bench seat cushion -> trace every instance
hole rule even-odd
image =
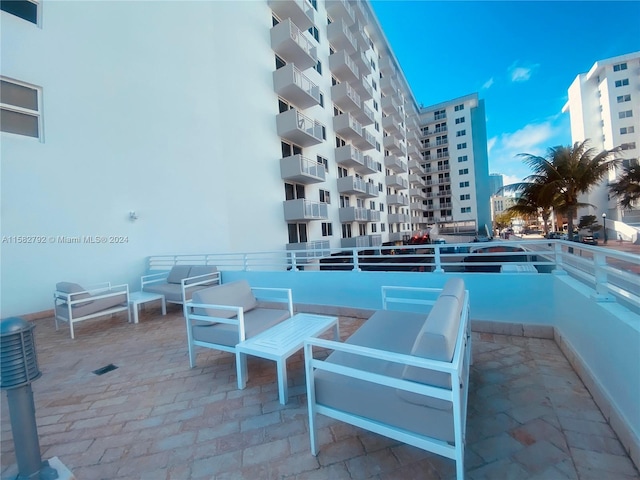
[[[204,304],[242,307],[245,315],[257,306],[257,301],[251,290],[249,283],[245,280],[241,280],[212,287],[208,287],[202,290],[198,290],[193,296],[193,303],[198,304]],[[235,317],[235,312],[215,309],[206,309],[204,314],[216,317],[231,318]]]
[[[167,302],[182,303],[182,293],[181,284],[169,283],[160,283],[154,284],[145,285],[143,290],[146,292],[154,293],[163,295]],[[195,292],[209,287],[201,285],[186,289],[186,294],[187,300],[190,300]]]
[[[180,285],[182,280],[190,276],[189,273],[192,267],[191,265],[174,265],[171,269],[168,275],[167,279],[167,283],[172,284],[176,284]]]
[[[110,297],[97,299],[92,301],[76,305],[72,307],[72,315],[74,319],[94,314],[103,311],[118,307],[128,307],[127,298],[126,293]],[[66,304],[63,304],[56,306],[56,314],[60,317],[69,320],[68,315],[68,309]]]
[[[239,343],[239,333],[237,324],[216,323],[212,324],[197,324],[192,327],[192,334],[195,341],[224,345],[232,347]],[[245,327],[245,338],[250,338],[275,325],[289,318],[289,310],[284,310],[261,308],[256,308],[244,313]]]

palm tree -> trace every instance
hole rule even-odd
[[[525,153],[517,155],[523,158],[525,163],[535,172],[524,180],[535,185],[535,189],[539,189],[538,195],[543,199],[552,201],[555,209],[561,212],[566,212],[569,235],[573,233],[573,220],[578,208],[591,205],[579,202],[579,195],[587,193],[596,185],[602,181],[609,170],[621,161],[615,157],[616,149],[598,152],[593,148],[588,148],[588,140],[581,142],[576,142],[571,146],[558,146],[549,148],[545,157]]]
[[[557,199],[551,190],[544,188],[544,184],[533,182],[524,182],[505,186],[503,190],[516,192],[520,194],[515,204],[506,210],[510,212],[526,216],[542,216],[545,236],[548,232],[548,223],[553,207],[560,204],[560,199]]]
[[[623,168],[623,173],[619,176],[617,181],[610,183],[609,188],[611,195],[617,197],[619,200],[620,206],[624,209],[632,209],[634,205],[640,198],[640,167],[637,165],[628,165]]]

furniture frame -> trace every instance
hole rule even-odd
[[[246,340],[245,317],[244,307],[238,306],[234,306],[199,303],[195,303],[191,300],[185,302],[184,307],[184,313],[187,326],[188,347],[190,364],[191,368],[195,367],[195,352],[194,348],[196,346],[215,349],[236,354],[236,345]],[[203,342],[194,339],[192,332],[192,325],[197,322],[201,322],[213,324],[222,323],[238,326],[238,342],[232,346],[216,343]],[[286,303],[290,318],[294,315],[293,308],[292,293],[291,289],[285,288],[257,287],[250,287],[251,291],[257,300]],[[227,318],[215,316],[209,314],[195,313],[204,310],[218,310],[221,312],[232,312],[235,318]]]
[[[56,331],[59,327],[59,320],[64,321],[69,323],[70,333],[71,338],[75,339],[74,324],[82,321],[107,315],[111,315],[119,312],[126,311],[129,323],[131,319],[129,305],[129,289],[127,284],[116,285],[112,286],[110,282],[104,282],[90,286],[87,290],[70,293],[61,292],[56,290],[54,293],[54,316]],[[75,316],[74,308],[81,306],[88,303],[117,297],[126,294],[126,300],[120,305],[110,307],[90,314]],[[66,318],[58,314],[58,307],[65,306]]]
[[[129,295],[129,303],[133,311],[133,323],[135,324],[139,323],[138,313],[140,305],[150,302],[160,300],[161,302],[162,314],[166,316],[166,303],[164,295],[149,292],[139,291],[137,292],[131,292]]]
[[[469,292],[465,289],[452,362],[433,360],[418,356],[393,352],[352,344],[313,338],[305,340],[304,350],[311,449],[313,456],[318,454],[318,446],[316,432],[316,415],[321,414],[455,460],[457,480],[464,480],[464,452],[469,376],[469,369],[471,361],[471,333],[469,317]],[[322,370],[388,387],[434,399],[443,400],[451,404],[453,413],[454,446],[444,441],[341,410],[316,403],[315,374],[317,370]],[[313,347],[327,349],[401,364],[443,373],[450,378],[452,388],[442,388],[426,384],[386,375],[382,372],[376,373],[313,358]],[[439,292],[441,289],[383,286],[382,291],[384,310],[392,303],[400,304],[433,305],[435,301],[417,299],[414,303],[405,295],[391,296],[400,292],[423,292],[430,293]],[[398,328],[402,328],[402,312],[398,311]],[[429,418],[425,416],[421,421],[428,422]]]
[[[188,291],[197,287],[207,286],[213,282],[221,283],[221,272],[217,271],[216,272],[184,278],[181,281],[179,288],[181,292],[181,300],[179,301],[168,299],[165,296],[165,302],[184,305],[187,298],[187,293]],[[167,270],[162,272],[148,274],[141,277],[141,290],[145,292],[145,287],[152,285],[158,285],[167,283],[167,279],[171,271]]]
[[[244,390],[248,378],[246,356],[251,355],[275,361],[277,365],[277,371],[279,391],[279,400],[282,405],[286,405],[288,398],[288,385],[286,365],[286,360],[296,352],[302,349],[306,338],[317,336],[333,327],[335,341],[340,341],[338,317],[302,313],[298,313],[290,318],[266,330],[259,334],[236,345],[236,361],[238,388]]]

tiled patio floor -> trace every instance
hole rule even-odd
[[[320,451],[318,458],[310,455],[301,353],[293,356],[288,363],[291,399],[285,407],[278,403],[274,363],[249,356],[249,382],[246,390],[236,390],[234,359],[230,354],[200,348],[197,368],[189,369],[184,322],[178,308],[162,318],[157,311],[149,308],[138,325],[128,324],[121,317],[78,324],[74,341],[64,326],[56,333],[52,319],[37,320],[36,336],[42,377],[33,383],[41,448],[43,460],[56,456],[81,480],[114,479],[410,479],[453,478],[454,462],[321,416]],[[552,340],[474,333],[474,361],[469,402],[466,470],[468,479],[639,479],[638,473],[576,374]],[[6,398],[3,392],[1,429],[2,479],[14,478],[17,473]],[[362,320],[341,317],[341,336],[347,337]],[[99,377],[91,372],[112,362],[119,368]]]

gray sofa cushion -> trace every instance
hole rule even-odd
[[[169,273],[167,279],[167,283],[174,284],[181,284],[182,279],[189,277],[189,273],[192,266],[190,265],[174,265]]]
[[[460,321],[460,308],[458,300],[452,296],[440,296],[428,316],[423,326],[415,340],[414,346],[411,350],[412,355],[439,361],[451,362],[454,355]],[[406,365],[401,378],[429,385],[451,389],[451,379],[448,374]],[[451,409],[451,403],[444,400],[436,399],[409,392],[399,390],[398,395],[406,401],[441,409]]]
[[[78,284],[70,282],[60,282],[56,284],[56,291],[68,294],[72,294],[77,293],[71,297],[71,301],[82,300],[80,299],[90,298],[91,296],[83,287]],[[90,301],[86,302],[83,302],[73,305],[77,307],[86,305],[92,302]],[[85,293],[78,293],[83,292]]]
[[[212,287],[205,288],[194,293],[192,298],[194,303],[208,304],[241,307],[243,308],[245,315],[257,306],[257,301],[251,290],[249,283],[245,280],[241,280]],[[236,313],[232,311],[210,309],[206,309],[204,314],[216,317],[229,318],[235,317]]]
[[[110,297],[97,299],[91,302],[84,302],[81,304],[74,305],[72,308],[72,314],[73,318],[78,318],[90,315],[117,307],[128,307],[126,292],[121,294]],[[68,320],[68,310],[66,304],[56,306],[56,313],[61,317]],[[98,295],[104,294],[109,292],[104,292]]]
[[[193,340],[216,344],[225,345],[232,347],[239,343],[239,333],[237,325],[220,323],[205,325],[199,324],[192,327]],[[245,327],[245,338],[248,339],[277,324],[288,318],[289,314],[288,310],[281,310],[261,308],[257,308],[244,313]]]
[[[193,265],[190,269],[188,277],[195,277],[214,273],[218,271],[216,266],[206,265]],[[200,278],[193,281],[201,281],[204,279]],[[211,282],[214,283],[215,281]]]

